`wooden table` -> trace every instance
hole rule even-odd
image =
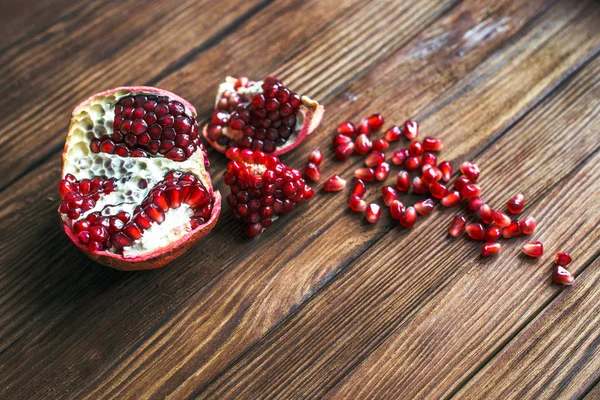
[[[600,398],[600,6],[596,0],[442,0],[393,2],[339,1],[214,1],[110,2],[51,0],[21,0],[2,4],[0,148],[4,149],[0,165],[0,398],[256,398],[478,398],[519,399]],[[57,224],[60,155],[72,108],[89,94],[118,85],[148,84],[177,92],[197,106],[202,124],[210,114],[217,85],[228,74],[259,78],[273,73],[295,89],[323,102],[327,112],[319,130],[295,151],[282,157],[288,165],[303,168],[308,152],[317,146],[326,153],[322,175],[350,177],[362,159],[355,157],[344,163],[334,161],[330,143],[336,124],[381,111],[390,125],[412,117],[421,123],[423,135],[442,137],[446,146],[442,157],[456,163],[473,159],[480,167],[485,200],[499,207],[518,191],[527,197],[526,215],[535,216],[539,226],[534,236],[507,241],[498,257],[480,258],[481,243],[446,236],[449,222],[458,211],[437,209],[410,230],[400,229],[387,213],[373,226],[347,209],[347,195],[318,192],[314,199],[279,220],[257,240],[246,239],[240,223],[230,217],[226,206],[213,233],[169,267],[151,272],[121,273],[93,263],[70,243]],[[551,283],[552,260],[556,251],[570,251],[576,284],[567,288]],[[547,251],[540,260],[528,259],[519,253],[524,240],[541,240]],[[227,194],[222,178],[225,157],[209,152],[216,187]],[[366,199],[380,202],[377,185],[373,185]]]

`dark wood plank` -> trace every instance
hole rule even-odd
[[[587,400],[594,400],[600,398],[600,384],[597,382],[595,386],[585,395],[584,399]]]
[[[482,260],[477,257],[481,244],[448,239],[445,235],[452,212],[446,218],[434,217],[409,232],[392,231],[368,251],[322,294],[309,303],[246,354],[202,393],[204,397],[229,398],[245,394],[267,393],[277,397],[318,397],[326,392],[359,363],[360,368],[343,381],[339,398],[403,397],[410,398],[447,396],[482,359],[485,345],[502,345],[500,336],[506,338],[536,310],[535,303],[541,306],[560,289],[549,284],[549,271],[518,256],[520,240],[512,241],[497,260]],[[597,134],[600,118],[598,108],[600,60],[596,59],[576,79],[522,121],[476,159],[484,172],[482,180],[486,198],[497,205],[518,191],[524,191],[530,202],[527,212],[536,216],[541,224],[537,237],[550,248],[576,248],[583,265],[593,252],[599,237],[596,229],[600,215],[594,206],[598,171],[594,167],[599,161]],[[569,204],[581,197],[579,215],[563,215]],[[567,126],[578,132],[578,143],[562,133]],[[568,175],[582,163],[589,163],[575,174]],[[470,121],[465,119],[464,129],[471,133]],[[562,182],[579,182],[576,188]],[[595,151],[593,159],[585,159]]]

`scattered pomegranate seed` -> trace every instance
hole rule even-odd
[[[423,149],[426,151],[441,151],[443,148],[443,144],[441,140],[433,137],[427,137],[422,140]]]
[[[434,154],[430,152],[424,152],[422,156],[421,163],[423,166],[428,165],[434,166],[434,168],[437,164],[437,156]]]
[[[480,171],[476,164],[474,164],[468,161],[466,161],[461,164],[460,169],[463,174],[464,175],[472,182],[477,182],[478,179],[480,174]]]
[[[390,207],[390,211],[392,218],[396,220],[400,220],[401,214],[404,212],[405,208],[403,204],[398,200],[393,200],[389,207]]]
[[[361,155],[367,154],[370,151],[372,147],[372,143],[366,134],[361,134],[356,137],[355,144],[356,152]]]
[[[417,141],[413,141],[409,146],[408,151],[410,156],[415,157],[421,156],[423,153],[423,147],[421,143]]]
[[[470,183],[470,184],[465,185],[465,187],[461,190],[461,194],[463,198],[470,198],[477,197],[480,193],[480,188],[478,185]]]
[[[373,152],[369,153],[365,159],[365,165],[368,167],[374,167],[382,164],[385,160],[385,154],[377,151],[371,151]]]
[[[419,157],[411,156],[410,156],[405,160],[404,165],[405,169],[409,171],[415,171],[419,169],[420,168],[420,164],[421,162]]]
[[[485,232],[485,241],[490,242],[494,242],[499,239],[502,233],[502,228],[499,227],[494,225],[487,228]]]
[[[321,164],[323,157],[323,156],[320,150],[318,149],[314,149],[309,155],[309,156],[308,160],[317,166],[318,166]]]
[[[389,164],[384,162],[375,169],[375,176],[377,180],[382,181],[386,180],[389,174],[390,168]]]
[[[417,215],[415,208],[411,206],[408,206],[400,215],[399,222],[403,227],[408,228],[412,227],[416,221]]]
[[[375,171],[371,168],[357,168],[354,172],[355,177],[362,180],[366,182],[371,182],[376,179],[375,178]]]
[[[416,194],[421,194],[419,195],[427,194],[429,191],[429,186],[427,183],[423,182],[421,178],[417,176],[418,177],[414,177],[413,182],[413,192]]]
[[[528,235],[534,233],[536,227],[536,223],[534,218],[530,216],[528,217],[527,217],[523,220],[520,223],[522,233]]]
[[[425,183],[431,184],[440,180],[442,176],[442,174],[440,170],[436,167],[427,164],[423,166],[422,179]],[[427,167],[429,168],[424,168]]]
[[[506,214],[503,212],[498,210],[494,210],[493,212],[492,210],[492,219],[494,223],[501,227],[506,227],[510,225],[512,221],[510,217]]]
[[[485,202],[481,197],[480,197],[477,196],[470,199],[468,205],[469,210],[474,211],[478,211],[479,209]]]
[[[324,190],[328,192],[333,192],[340,191],[344,189],[346,185],[346,180],[343,179],[337,175],[335,175],[326,181],[323,186]]]
[[[572,259],[571,257],[568,253],[564,252],[560,252],[555,255],[554,263],[559,266],[564,267],[571,263]]]
[[[395,190],[390,186],[384,186],[382,189],[382,197],[384,201],[385,205],[389,207],[393,201],[397,199],[397,194]]]
[[[531,242],[523,244],[522,249],[525,254],[531,257],[535,258],[540,257],[543,253],[543,245],[542,243],[538,241],[539,242]]]
[[[442,161],[438,166],[438,167],[442,172],[442,179],[444,182],[448,182],[451,178],[453,173],[453,168],[451,164],[447,161]]]
[[[409,175],[407,171],[400,171],[397,176],[396,187],[399,191],[404,192],[408,192],[411,186],[410,181]]]
[[[567,270],[561,266],[559,265],[555,265],[553,273],[553,279],[555,283],[563,285],[572,285],[574,282],[574,278],[572,274]]]
[[[336,155],[339,160],[344,161],[348,159],[352,154],[353,153],[355,148],[354,143],[350,142],[349,143],[341,144],[336,147],[335,150]]]
[[[351,122],[342,122],[337,128],[337,132],[340,134],[348,136],[352,136],[356,135],[357,130],[355,125]]]
[[[370,223],[374,223],[378,221],[380,217],[381,213],[381,209],[380,206],[374,203],[372,203],[368,205],[368,206],[365,213],[366,220]]]
[[[426,199],[415,203],[414,207],[418,214],[421,215],[426,215],[432,212],[434,208],[434,203],[432,199]]]
[[[503,228],[502,231],[502,236],[507,239],[519,236],[522,234],[520,223],[517,219],[516,221],[512,221],[508,226]]]
[[[404,124],[404,133],[406,138],[410,140],[414,140],[418,137],[419,127],[417,122],[412,120],[406,120]]]
[[[459,204],[461,200],[461,196],[459,192],[457,191],[453,191],[449,193],[446,196],[441,199],[441,202],[444,206],[449,207],[453,207]]]
[[[359,212],[363,212],[367,209],[367,205],[365,201],[363,200],[358,196],[351,196],[349,200],[349,206],[352,211]]]
[[[430,192],[433,197],[437,199],[441,199],[445,197],[448,193],[446,186],[438,182],[435,182],[431,184],[430,183],[429,188]]]
[[[463,216],[456,215],[453,219],[449,228],[449,234],[454,237],[458,237],[464,230],[466,226],[467,221],[466,220]]]
[[[484,224],[488,224],[492,222],[493,220],[491,207],[487,204],[483,204],[479,209],[478,213],[481,220]]]
[[[524,207],[524,203],[525,199],[523,194],[518,194],[511,198],[507,204],[507,207],[510,213],[515,214],[517,214],[523,211]]]
[[[455,190],[459,191],[459,192],[468,184],[472,182],[466,177],[467,176],[462,175],[456,179],[453,185]]]
[[[343,144],[347,144],[352,142],[352,139],[348,136],[340,134],[336,134],[333,140],[334,147],[336,147]]]
[[[474,240],[481,240],[481,241],[485,239],[485,231],[482,225],[478,223],[472,223],[466,225],[466,231],[469,237]]]
[[[403,165],[409,156],[407,148],[394,153],[392,157],[392,162],[396,165]]]
[[[391,142],[399,140],[402,135],[402,131],[399,127],[395,125],[391,127],[385,132],[384,137],[386,141]]]
[[[372,114],[367,120],[368,125],[371,130],[377,130],[381,129],[384,123],[384,119],[383,115],[379,114]]]
[[[501,248],[501,243],[488,242],[483,244],[482,249],[481,255],[485,257],[498,254]]]
[[[369,135],[370,133],[370,128],[367,119],[361,119],[358,124],[357,126],[357,130],[359,134],[364,134]]]
[[[377,139],[372,142],[372,149],[375,151],[383,152],[389,148],[389,143],[384,139]]]
[[[354,196],[362,197],[366,191],[366,184],[360,179],[356,179],[351,195]]]
[[[319,167],[315,164],[311,162],[309,162],[306,167],[304,171],[304,176],[310,180],[314,182],[318,182],[320,179],[321,174],[320,173]]]

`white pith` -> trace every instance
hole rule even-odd
[[[122,157],[114,154],[94,153],[90,150],[90,141],[113,132],[114,106],[123,97],[133,94],[146,94],[137,92],[133,93],[123,90],[106,96],[99,96],[95,98],[72,117],[64,151],[62,177],[68,174],[74,175],[77,180],[101,177],[106,179],[115,178],[115,191],[108,195],[102,195],[93,209],[84,213],[79,219],[84,219],[90,212],[101,211],[103,215],[114,215],[121,211],[127,212],[133,217],[135,207],[141,203],[153,187],[163,180],[165,173],[174,170],[194,173],[208,190],[210,186],[204,166],[203,151],[199,148],[184,162],[176,162],[164,157],[160,154],[146,158],[142,157]],[[153,223],[134,244],[123,249],[123,257],[133,257],[153,252],[179,239],[191,230],[190,219],[193,213],[189,206],[183,205],[176,209],[171,209],[165,212],[165,219],[162,224]],[[65,215],[61,214],[63,221],[69,225],[70,221]],[[185,110],[187,114],[192,116],[189,110]]]

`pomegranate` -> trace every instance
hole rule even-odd
[[[203,135],[214,148],[223,153],[229,148],[235,147],[252,149],[275,155],[283,154],[293,149],[317,128],[323,116],[324,107],[306,96],[301,96],[285,87],[282,82],[273,77],[268,77],[263,81],[250,81],[244,77],[239,78],[227,77],[219,87],[215,107],[210,121],[203,131]],[[350,125],[340,129],[346,133],[353,129]]]
[[[214,227],[220,212],[220,193],[213,191],[211,180],[206,168],[209,164],[205,150],[199,139],[195,107],[175,94],[153,87],[120,87],[95,94],[74,109],[62,157],[63,161],[59,190],[62,201],[59,212],[63,230],[80,249],[96,262],[121,270],[141,270],[158,268],[177,258]]]

